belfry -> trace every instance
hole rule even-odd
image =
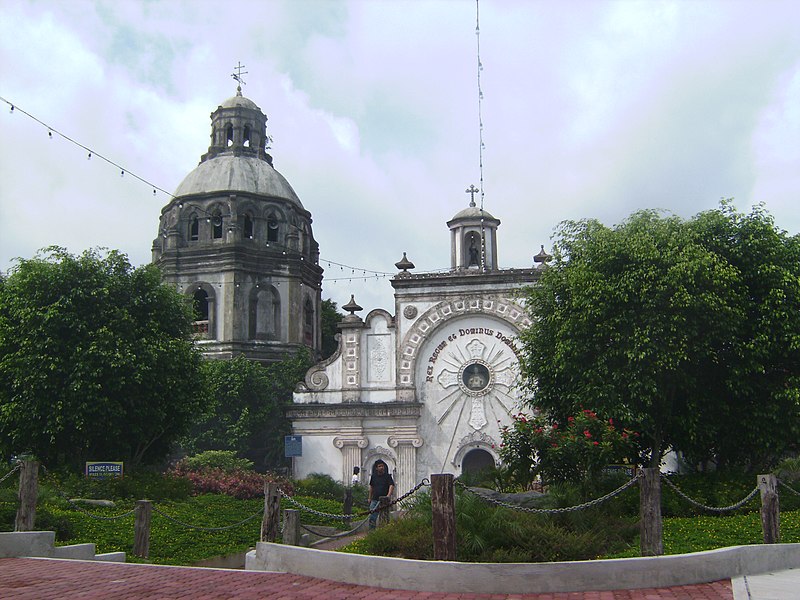
[[[263,362],[278,360],[302,347],[308,347],[315,356],[321,345],[320,317],[322,269],[319,265],[319,247],[312,234],[312,218],[286,179],[274,168],[267,144],[266,116],[254,102],[243,96],[240,84],[235,96],[223,102],[211,115],[211,144],[198,165],[177,188],[172,199],[161,211],[158,236],[152,245],[152,260],[161,270],[165,282],[173,284],[194,303],[196,342],[208,358],[225,359],[242,354],[251,359]],[[235,79],[241,82],[241,72]]]

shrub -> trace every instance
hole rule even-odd
[[[42,479],[40,487],[40,496],[60,496],[70,498],[76,497],[115,500],[124,499],[138,500],[147,499],[157,501],[186,499],[191,494],[191,484],[185,479],[148,470],[139,470],[127,474],[122,478],[90,478],[71,472],[48,472]]]
[[[631,543],[636,533],[635,518],[627,519],[603,512],[597,507],[595,517],[560,521],[548,516],[532,514],[491,505],[472,493],[458,491],[456,496],[457,560],[468,562],[535,562],[592,559],[609,552],[621,550]],[[406,516],[372,532],[355,546],[359,551],[371,554],[429,560],[433,556],[432,519],[429,494],[419,494],[410,508]]]
[[[237,457],[235,451],[219,450],[208,450],[182,460],[188,470],[197,471],[208,468],[211,469],[219,469],[226,472],[252,470],[253,466],[253,462],[247,459]]]
[[[298,495],[326,498],[333,500],[342,501],[345,493],[345,486],[328,475],[319,473],[313,473],[304,479],[295,482],[295,490]]]
[[[263,497],[264,493],[264,484],[271,481],[279,483],[281,490],[288,495],[293,495],[293,486],[286,478],[272,474],[260,474],[253,471],[235,469],[228,471],[218,468],[211,468],[207,467],[196,470],[189,469],[185,462],[181,461],[170,473],[172,477],[186,479],[191,487],[193,495],[208,494],[222,494],[241,499],[247,499]]]

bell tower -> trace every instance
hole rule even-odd
[[[161,270],[164,281],[175,285],[194,305],[196,343],[208,358],[225,359],[241,354],[262,362],[278,360],[304,346],[316,357],[321,347],[321,288],[323,271],[319,265],[319,247],[313,236],[311,213],[305,209],[289,183],[273,166],[273,159],[268,152],[267,117],[253,101],[242,96],[240,67],[236,95],[223,102],[211,115],[211,142],[199,164],[179,185],[172,199],[161,211],[159,234],[152,246],[153,261]]]
[[[499,269],[497,258],[497,241],[496,234],[500,221],[482,208],[478,208],[473,197],[479,190],[473,186],[465,191],[471,195],[469,206],[455,215],[447,224],[451,232],[451,270],[456,271],[464,270],[495,271]]]

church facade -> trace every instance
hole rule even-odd
[[[294,435],[301,437],[302,455],[293,459],[293,475],[301,478],[317,471],[341,481],[349,481],[356,465],[367,475],[378,458],[386,462],[394,475],[399,495],[433,473],[451,472],[457,474],[497,464],[501,430],[519,410],[519,365],[517,336],[530,322],[514,291],[537,280],[539,269],[499,269],[497,258],[497,229],[501,222],[472,202],[447,223],[451,240],[451,270],[445,273],[413,274],[414,265],[405,257],[396,265],[400,271],[392,280],[395,300],[394,315],[382,309],[371,310],[364,319],[354,314],[362,310],[353,299],[341,308],[351,313],[341,321],[339,346],[335,355],[311,368],[295,393],[289,412]]]
[[[164,281],[174,285],[193,302],[195,313],[195,335],[197,343],[207,358],[226,359],[241,355],[262,362],[279,360],[303,347],[309,348],[314,356],[321,346],[321,297],[322,269],[319,265],[319,249],[312,232],[312,218],[288,182],[273,166],[273,159],[267,152],[266,116],[255,103],[243,96],[239,87],[235,96],[222,103],[211,115],[211,144],[198,165],[179,185],[172,199],[161,211],[158,236],[152,244],[152,261],[161,269]]]

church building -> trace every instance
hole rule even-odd
[[[267,152],[266,116],[255,103],[243,96],[239,85],[236,95],[222,103],[211,115],[211,144],[198,165],[180,184],[171,200],[161,211],[158,236],[152,245],[152,260],[161,270],[165,282],[173,284],[194,303],[196,342],[207,358],[226,359],[242,354],[253,360],[264,362],[279,360],[303,347],[309,348],[315,357],[321,346],[321,287],[323,270],[319,265],[319,247],[312,234],[312,218],[288,182],[273,166],[272,157]]]
[[[351,313],[341,321],[339,346],[334,355],[311,368],[295,392],[292,406],[288,410],[295,435],[301,438],[302,456],[294,457],[293,474],[300,479],[316,471],[348,483],[357,465],[367,477],[378,458],[387,463],[397,482],[397,494],[402,494],[433,473],[449,472],[458,475],[497,464],[501,430],[520,409],[518,388],[519,366],[517,336],[530,322],[514,291],[537,280],[539,269],[499,269],[497,254],[497,229],[501,222],[473,202],[447,222],[451,241],[451,270],[443,273],[413,274],[414,264],[405,256],[396,265],[399,271],[392,281],[395,301],[394,315],[382,309],[371,310],[364,319],[354,313],[362,311],[353,298],[341,308]],[[542,263],[548,259],[543,250],[534,259]]]

